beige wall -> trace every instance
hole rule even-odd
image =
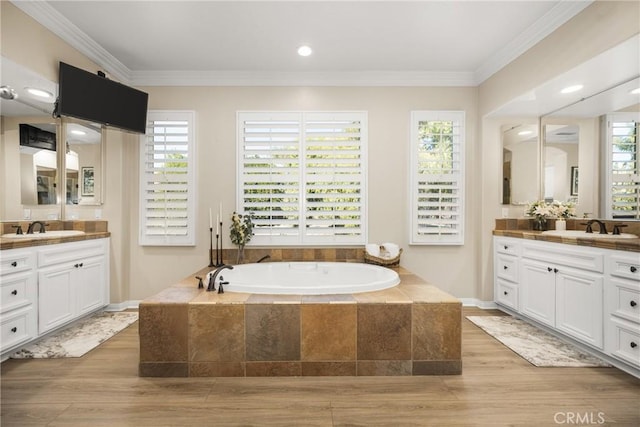
[[[184,109],[196,111],[198,219],[197,246],[190,248],[140,247],[137,242],[138,222],[138,140],[136,136],[114,130],[106,131],[107,168],[103,217],[108,220],[111,233],[111,298],[113,303],[142,299],[193,272],[207,263],[207,211],[222,201],[228,216],[235,204],[235,115],[237,110],[366,110],[369,116],[369,242],[397,241],[404,249],[402,265],[457,296],[492,300],[491,235],[495,218],[500,216],[501,161],[500,120],[480,120],[489,112],[514,97],[637,33],[638,4],[634,2],[598,2],[477,88],[253,87],[148,87],[151,109]],[[421,109],[458,109],[466,111],[466,237],[464,246],[408,246],[408,162],[409,111]],[[52,80],[57,80],[58,60],[89,70],[100,68],[6,1],[1,3],[2,54]],[[230,247],[229,238],[225,235],[225,246]]]

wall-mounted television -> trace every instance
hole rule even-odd
[[[141,91],[111,80],[103,76],[91,73],[62,62],[59,63],[59,90],[57,110],[57,115],[73,117],[103,124],[126,130],[144,134],[146,129],[148,94]]]

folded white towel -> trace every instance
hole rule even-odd
[[[400,249],[398,245],[393,243],[383,243],[381,246],[386,250],[387,256],[389,259],[397,257],[399,255],[399,251]]]
[[[369,255],[377,257],[380,257],[380,248],[379,244],[371,243],[366,245],[366,251]]]

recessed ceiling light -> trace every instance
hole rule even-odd
[[[300,46],[297,51],[300,56],[306,57],[311,55],[312,54],[312,50],[309,46],[305,45],[301,46]]]
[[[79,130],[72,130],[69,132],[75,135],[86,135],[86,132]]]
[[[640,94],[640,88],[635,88],[637,89],[632,90],[630,93],[635,95],[636,94]]]
[[[529,135],[533,133],[533,131],[529,130],[525,130],[518,132],[518,135],[523,136]]]
[[[583,85],[579,84],[575,85],[569,86],[561,90],[561,93],[564,94],[572,93],[581,90],[583,87]]]
[[[45,90],[35,88],[27,87],[24,89],[30,94],[37,97],[42,98],[51,99],[53,98],[53,94]]]

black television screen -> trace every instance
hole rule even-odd
[[[127,130],[144,134],[146,129],[146,122],[148,94],[109,79],[60,62],[59,73],[59,90],[57,114],[92,121]]]

